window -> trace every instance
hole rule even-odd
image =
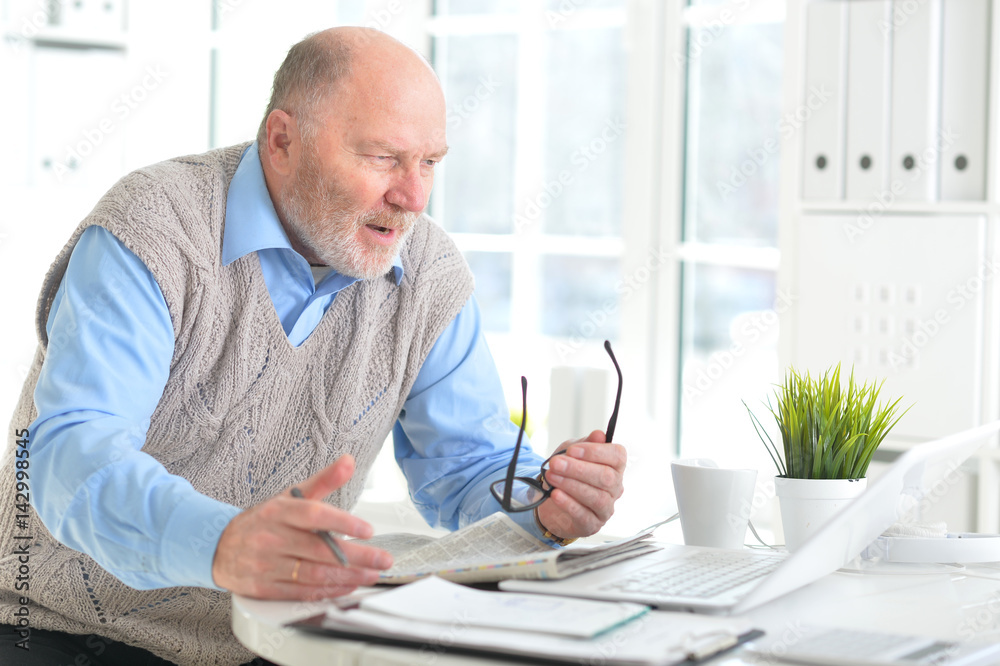
[[[488,338],[511,404],[519,401],[517,375],[530,377],[529,412],[541,424],[549,413],[549,376],[553,366],[605,366],[600,342],[608,337],[621,351],[626,382],[620,433],[630,450],[629,492],[623,500],[617,529],[624,532],[663,517],[673,497],[651,497],[675,456],[712,456],[724,464],[765,468],[770,462],[757,442],[741,400],[758,405],[778,373],[776,309],[778,168],[782,61],[783,9],[780,2],[627,4],[619,1],[532,2],[509,0],[452,3],[437,1],[429,25],[434,63],[447,97],[450,152],[434,189],[431,212],[452,234],[474,271]],[[552,450],[542,427],[532,438],[537,449]]]
[[[752,429],[743,401],[758,413],[765,409],[760,405],[779,376],[777,344],[780,299],[776,301],[778,192],[782,87],[783,32],[781,3],[712,3],[703,1],[685,9],[687,90],[684,165],[685,181],[679,254],[682,274],[680,350],[680,454],[685,457],[711,457],[726,466],[766,467],[771,464]]]
[[[463,251],[475,275],[487,335],[511,404],[520,402],[519,374],[530,377],[529,411],[540,424],[548,412],[550,371],[559,365],[607,365],[602,340],[618,341],[621,332],[616,285],[621,280],[623,172],[626,128],[625,117],[626,54],[624,45],[625,3],[621,0],[540,3],[514,0],[436,3],[429,23],[434,67],[440,76],[448,102],[449,157],[441,164],[429,213],[443,223]],[[532,438],[536,449],[547,450],[546,428],[539,428]]]

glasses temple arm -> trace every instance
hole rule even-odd
[[[611,359],[615,367],[618,378],[618,384],[615,405],[606,430],[606,442],[612,442],[617,422],[622,392],[623,379],[620,367],[613,352],[609,340],[604,340],[604,347]]]
[[[519,453],[525,429],[526,421],[526,398],[527,382],[526,377],[521,376],[522,394],[522,417],[518,435],[514,451],[507,469],[506,480],[504,487],[503,508],[510,510],[510,502]]]

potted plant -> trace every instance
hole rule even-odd
[[[908,408],[897,415],[900,398],[890,403],[879,402],[879,394],[884,381],[858,384],[852,371],[845,389],[841,382],[841,369],[839,364],[816,378],[789,368],[783,383],[777,386],[774,406],[768,398],[767,407],[777,422],[782,447],[777,446],[755,414],[747,407],[755,429],[779,471],[774,483],[780,506],[786,547],[792,551],[842,506],[862,492],[867,484],[866,473],[875,451]]]

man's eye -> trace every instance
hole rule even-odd
[[[439,162],[439,160],[435,160],[429,159],[428,160],[424,160],[424,164],[428,166],[433,167]]]

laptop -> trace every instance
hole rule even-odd
[[[779,651],[781,661],[820,666],[842,666],[847,663],[856,666],[891,666],[899,664],[931,664],[935,666],[962,666],[995,665],[1000,651],[1000,643],[990,643],[982,640],[953,642],[928,637],[842,629],[834,629],[804,626],[799,628],[803,635],[796,643],[790,644],[778,637],[766,637],[756,642],[750,652],[760,659],[773,663]]]
[[[984,439],[1000,431],[1000,420],[940,439],[916,445],[902,454],[859,496],[847,505],[791,554],[745,550],[731,550],[666,544],[661,550],[560,580],[507,580],[499,583],[502,590],[619,601],[633,601],[661,608],[720,614],[738,614],[804,586],[846,565],[896,521],[900,495],[909,495],[919,500],[953,472],[981,445]]]

